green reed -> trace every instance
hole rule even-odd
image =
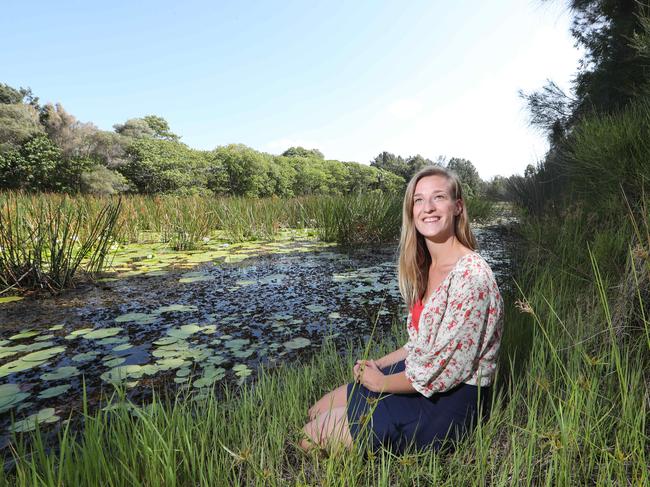
[[[3,198],[0,208],[0,293],[13,290],[45,289],[55,292],[71,285],[77,272],[80,268],[91,275],[102,269],[114,237],[115,226],[120,212],[120,201],[108,202],[96,211],[90,212],[87,207],[63,196],[48,199],[15,195]]]

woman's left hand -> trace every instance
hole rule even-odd
[[[385,387],[386,377],[377,365],[374,360],[367,360],[359,375],[360,383],[364,385],[370,391],[379,393],[383,392]]]

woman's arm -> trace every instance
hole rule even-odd
[[[357,361],[353,368],[353,374],[356,381],[359,381],[359,376],[363,367],[365,367],[368,363],[373,362],[379,369],[387,367],[405,359],[408,353],[405,347],[400,347],[400,348],[376,360],[357,360]]]
[[[365,365],[359,377],[360,382],[370,391],[381,393],[413,393],[417,392],[404,372],[386,375],[382,372],[375,361],[366,361]]]
[[[379,359],[375,360],[375,362],[379,368],[384,368],[394,364],[400,361],[405,359],[407,355],[407,350],[403,347],[401,347],[396,350],[384,356]]]

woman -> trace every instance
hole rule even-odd
[[[491,270],[486,262],[474,251],[477,245],[471,230],[458,176],[440,167],[432,166],[421,170],[409,181],[404,199],[398,274],[400,291],[410,312],[407,321],[409,340],[404,346],[376,360],[359,360],[352,370],[357,383],[346,384],[325,395],[309,409],[309,423],[304,426],[301,446],[304,450],[341,444],[350,447],[355,439],[368,436],[372,450],[384,446],[399,453],[411,445],[419,449],[430,447],[438,449],[446,439],[457,439],[481,418],[489,389],[494,379],[496,362],[501,337],[502,299]]]

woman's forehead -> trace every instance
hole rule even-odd
[[[450,190],[450,185],[451,181],[447,178],[441,175],[430,175],[422,178],[417,182],[414,193],[430,193],[438,191],[442,191],[447,192]]]

